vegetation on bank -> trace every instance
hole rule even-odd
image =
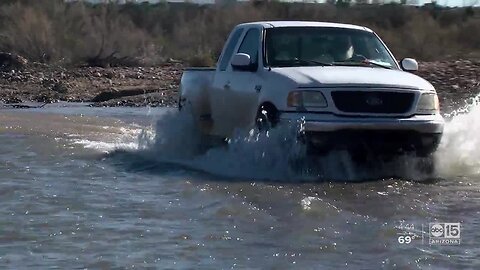
[[[82,2],[65,2],[61,0],[1,0],[0,5],[0,51],[16,53],[32,61],[64,65],[118,66],[155,65],[164,62],[171,58],[190,62],[195,65],[213,65],[229,32],[236,23],[261,20],[309,20],[354,23],[370,27],[380,35],[398,58],[409,56],[424,60],[456,58],[460,56],[480,55],[480,8],[470,8],[444,9],[432,6],[422,8],[395,4],[383,5],[362,5],[348,6],[327,4],[290,3],[268,2],[249,2],[223,6],[217,5],[198,5],[185,3],[135,4],[120,5],[112,3],[95,5]]]

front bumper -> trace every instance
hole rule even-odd
[[[441,115],[417,115],[406,118],[354,117],[342,117],[331,114],[299,113],[282,113],[280,116],[280,122],[296,122],[302,119],[303,125],[302,134],[302,138],[309,146],[313,147],[320,152],[324,152],[335,149],[343,149],[362,152],[366,149],[381,153],[394,154],[401,152],[414,152],[420,156],[425,156],[434,152],[437,148],[439,144],[443,133],[444,121]]]

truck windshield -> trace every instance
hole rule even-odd
[[[397,69],[394,60],[388,52],[377,36],[370,32],[360,30],[328,27],[280,27],[266,29],[265,50],[266,65],[273,67],[310,66],[338,65],[380,67]]]

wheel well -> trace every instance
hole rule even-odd
[[[263,102],[259,107],[257,113],[257,117],[262,114],[263,109],[264,110],[267,112],[266,115],[268,119],[271,123],[276,123],[278,120],[278,110],[275,106],[275,105],[270,102]]]

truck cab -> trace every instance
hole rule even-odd
[[[304,136],[309,146],[324,151],[339,148],[351,149],[365,144],[392,153],[411,151],[423,156],[432,154],[439,144],[443,131],[444,120],[440,114],[438,100],[434,87],[427,81],[411,73],[419,68],[415,59],[407,58],[398,62],[382,40],[371,30],[365,27],[345,24],[314,22],[275,21],[246,23],[236,26],[230,34],[215,68],[207,69],[187,69],[182,77],[180,88],[181,106],[189,105],[196,120],[206,134],[230,138],[236,129],[260,128],[305,119]]]

